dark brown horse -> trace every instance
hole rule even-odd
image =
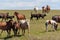
[[[60,23],[60,15],[54,15],[56,16],[52,16],[52,20],[56,20],[55,21]]]
[[[14,12],[14,14],[16,17],[18,21],[23,19],[27,19],[25,17],[25,15],[17,13],[19,12]]]
[[[44,18],[46,15],[47,14],[43,14],[37,13],[39,14],[31,14],[31,15],[30,19],[33,20],[31,19],[36,18],[38,21],[38,18],[42,17],[44,20]]]
[[[0,18],[2,18],[2,22],[4,18],[6,21],[6,19],[9,14],[10,13],[0,13]]]
[[[13,30],[12,25],[12,20],[10,20],[6,22],[0,22],[0,30],[2,30],[1,33],[4,31],[7,31],[9,37],[11,30],[12,28]]]

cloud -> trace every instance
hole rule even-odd
[[[46,6],[47,4],[51,6],[52,9],[56,8],[56,9],[60,8],[59,3],[60,5],[60,0],[0,0],[0,9],[33,9],[34,5],[35,6],[39,7],[40,10],[42,6]]]

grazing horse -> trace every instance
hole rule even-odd
[[[0,18],[2,18],[2,22],[4,18],[6,21],[6,19],[9,14],[10,13],[0,13]]]
[[[23,19],[27,19],[25,17],[25,15],[17,13],[19,12],[14,12],[15,17],[16,16],[18,21]]]
[[[55,21],[60,23],[60,15],[54,15],[56,16],[52,16],[52,20],[56,20]]]
[[[30,29],[29,20],[27,20],[23,19],[25,20],[20,20],[20,26],[22,30],[22,35],[26,34],[25,33],[25,30],[28,29],[28,35],[30,31]]]
[[[54,30],[57,30],[58,25],[56,21],[52,20],[48,20],[45,22],[46,30],[47,32],[48,30],[48,24],[51,24]]]
[[[37,13],[39,14],[31,14],[30,20],[31,19],[32,19],[34,18],[32,17],[37,18],[38,21],[38,18],[42,17],[43,19],[46,15],[47,14],[43,14]]]
[[[2,30],[0,34],[4,31],[7,31],[8,35],[6,36],[9,36],[12,28],[12,21],[10,20],[6,22],[2,22],[1,20],[0,25],[0,30]]]

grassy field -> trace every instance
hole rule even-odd
[[[60,33],[60,23],[58,23],[58,30],[54,32],[50,30],[52,30],[52,29],[49,25],[49,28],[48,26],[49,32],[45,32],[45,21],[49,19],[50,20],[51,19],[53,15],[60,15],[60,10],[51,10],[50,13],[46,14],[48,15],[43,19],[41,18],[38,20],[37,21],[34,17],[34,19],[30,21],[30,33],[29,37],[26,29],[26,33],[25,36],[21,36],[19,35],[15,37],[13,36],[13,32],[11,32],[11,37],[9,37],[11,38],[7,37],[7,33],[4,31],[0,36],[0,40],[60,40],[60,35],[59,37]],[[0,10],[0,13],[4,13],[9,12],[10,15],[14,15],[12,14],[16,11],[18,12],[22,14],[25,14],[26,18],[29,19],[30,19],[31,12],[32,10],[15,10],[15,11],[13,10]],[[41,12],[39,9],[38,13],[42,13]],[[16,20],[16,18],[13,19]],[[33,13],[34,13],[34,12],[33,11]]]

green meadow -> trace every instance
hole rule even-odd
[[[53,31],[52,32],[53,28],[52,29],[50,24],[48,28],[49,31],[47,33],[45,30],[45,21],[47,20],[51,20],[52,18],[52,16],[56,15],[60,15],[60,10],[51,10],[44,19],[40,18],[41,19],[36,20],[36,18],[33,18],[33,20],[30,20],[30,30],[30,35],[28,35],[27,29],[26,32],[25,36],[21,36],[19,35],[14,37],[13,35],[13,31],[11,31],[11,37],[7,37],[7,32],[5,30],[0,36],[0,40],[60,40],[60,23],[58,23],[58,30],[57,31]],[[5,13],[9,12],[9,15],[14,15],[14,12],[16,11],[21,14],[24,14],[28,20],[29,19],[30,19],[31,13],[32,10],[0,10],[0,13]],[[41,9],[40,11],[39,9],[38,13],[42,13]],[[12,20],[16,20],[17,22],[16,17]],[[21,30],[20,33],[21,34],[22,34]],[[34,14],[34,11],[33,12]],[[1,31],[1,30],[0,29],[0,31]]]

